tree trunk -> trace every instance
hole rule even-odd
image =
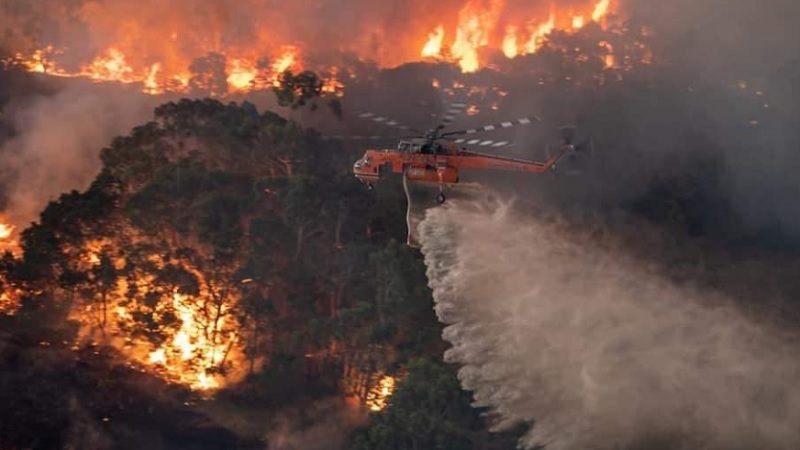
[[[297,230],[296,250],[292,260],[297,261],[301,252],[304,239],[304,231],[305,227],[304,225],[300,225]]]
[[[343,226],[343,224],[346,218],[346,211],[344,207],[340,203],[339,213],[337,216],[337,221],[335,229],[335,244],[336,248],[342,248],[343,246],[341,239],[341,233]]]
[[[103,287],[101,296],[102,302],[102,313],[103,315],[101,329],[104,336],[107,323],[107,291],[105,287]]]

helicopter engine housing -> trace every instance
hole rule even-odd
[[[453,167],[449,167],[438,168],[430,166],[426,166],[422,167],[418,166],[411,166],[406,171],[406,176],[409,181],[428,183],[458,183],[459,177],[458,170]]]

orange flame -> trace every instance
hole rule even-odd
[[[9,224],[4,223],[0,223],[0,241],[7,240],[11,237],[15,228],[15,227]]]
[[[518,51],[516,31],[516,27],[512,26],[508,26],[507,28],[505,37],[503,43],[503,52],[506,57],[510,58],[514,58],[518,55]]]
[[[366,402],[367,407],[372,411],[375,412],[383,410],[388,404],[388,400],[393,394],[396,387],[396,380],[394,377],[386,375],[381,378],[376,386],[368,394]]]
[[[500,0],[491,0],[488,5],[486,1],[470,0],[461,10],[454,40],[451,46],[450,58],[459,64],[464,73],[474,72],[482,66],[481,50],[487,48],[498,48],[508,58],[514,58],[520,55],[535,53],[544,45],[549,34],[558,28],[575,31],[579,30],[586,25],[586,17],[591,17],[593,21],[601,23],[611,10],[611,0],[602,0],[588,4],[577,14],[572,12],[566,13],[553,9],[549,14],[547,21],[543,22],[534,17],[524,22],[506,24],[500,28],[500,19],[504,11],[504,3]],[[421,52],[422,57],[442,57],[442,44],[445,37],[444,26],[440,25],[430,35]],[[499,31],[504,34],[499,41],[493,40]]]
[[[430,58],[433,57],[437,57],[441,55],[442,44],[444,37],[444,29],[441,25],[436,28],[435,32],[430,33],[421,53],[422,56]]]
[[[266,30],[258,29],[247,40],[237,37],[225,38],[221,28],[227,25],[223,17],[204,22],[209,29],[200,31],[193,19],[178,15],[166,17],[137,14],[137,10],[92,3],[84,8],[79,15],[102,50],[75,70],[64,68],[58,61],[75,59],[67,44],[61,47],[50,44],[16,57],[27,70],[65,77],[85,77],[97,81],[111,81],[139,84],[143,93],[158,94],[165,92],[187,92],[190,87],[207,88],[213,96],[269,88],[275,85],[282,71],[311,69],[317,71],[331,63],[306,67],[307,62],[301,58],[302,43],[285,46],[286,41]],[[555,29],[574,32],[584,27],[590,19],[603,26],[618,2],[607,0],[573,0],[567,10],[554,5],[549,9],[527,4],[523,10],[518,3],[501,0],[463,0],[463,6],[452,17],[427,29],[413,26],[402,32],[390,50],[373,51],[373,40],[364,38],[343,49],[376,60],[379,66],[396,65],[419,59],[439,58],[458,64],[463,72],[473,72],[485,66],[492,52],[502,53],[509,59],[536,52],[545,44],[548,35]],[[211,54],[222,57],[210,61],[215,64],[222,62],[224,67],[211,69],[205,78],[198,75],[193,63]],[[343,84],[341,80],[323,79],[327,92],[341,90]],[[373,30],[375,36],[388,36],[385,30]],[[208,77],[213,77],[213,87],[203,85],[211,82]],[[221,81],[217,78],[222,70],[224,76]],[[265,67],[261,60],[272,61]]]
[[[155,254],[147,258],[156,268],[168,264],[181,264],[185,270],[196,276],[199,282],[199,291],[194,295],[182,294],[176,291],[169,294],[158,291],[154,273],[137,272],[135,276],[115,279],[112,285],[102,285],[107,282],[99,278],[97,282],[104,292],[98,297],[85,298],[85,306],[73,308],[72,317],[82,324],[79,341],[87,341],[99,337],[119,349],[144,369],[169,381],[182,384],[194,390],[210,392],[236,381],[243,375],[242,361],[244,357],[238,337],[240,325],[232,314],[239,298],[210,284],[202,272],[176,260],[167,261]],[[78,252],[77,263],[81,269],[96,272],[112,253],[110,241],[96,240],[85,244]],[[149,317],[152,322],[147,328],[157,327],[159,338],[154,341],[132,336],[130,331],[142,326],[137,317]],[[117,271],[129,265],[123,256],[110,262]],[[158,298],[155,302],[144,298]]]
[[[610,8],[610,0],[600,0],[595,6],[592,13],[592,20],[599,23],[606,17],[609,12]]]
[[[616,67],[616,59],[613,53],[613,46],[609,43],[605,41],[601,41],[598,46],[606,50],[607,54],[603,56],[604,68],[609,69]]]
[[[142,78],[146,79],[146,75],[140,78],[135,75],[133,69],[127,64],[125,56],[122,52],[114,48],[110,48],[105,55],[101,56],[82,68],[80,74],[99,81],[116,81],[124,83],[129,83],[141,80]]]
[[[167,370],[168,374],[182,383],[199,390],[215,389],[221,386],[222,378],[208,374],[206,369],[215,367],[221,361],[227,350],[236,340],[236,334],[229,331],[225,337],[212,342],[203,328],[197,326],[198,319],[195,302],[188,296],[174,293],[172,297],[172,307],[180,322],[180,327],[166,346],[155,349],[149,353],[148,359],[151,364],[163,367]],[[217,325],[221,330],[226,327],[224,314]],[[186,365],[190,363],[191,368],[197,366],[197,370],[185,370]]]
[[[460,19],[452,49],[452,55],[458,62],[463,72],[467,73],[476,71],[480,67],[479,53],[480,48],[485,47],[489,44],[491,34],[494,29],[502,11],[502,2],[498,0],[493,0],[488,8],[484,8],[483,3],[476,0],[471,0],[461,11],[459,15]]]
[[[556,21],[555,15],[551,14],[548,21],[534,27],[530,38],[525,47],[525,53],[536,53],[544,44],[548,35],[555,29]]]

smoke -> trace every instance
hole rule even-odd
[[[772,0],[762,3],[740,0],[671,1],[627,0],[623,8],[634,12],[637,23],[646,24],[654,30],[654,50],[668,65],[663,74],[684,84],[683,88],[695,90],[685,116],[696,122],[696,132],[705,136],[711,145],[718,147],[717,154],[724,163],[726,188],[734,205],[746,223],[754,227],[779,227],[796,237],[800,235],[800,219],[794,200],[800,192],[793,169],[799,164],[800,133],[796,126],[800,113],[800,97],[794,87],[800,79],[800,39],[795,22],[800,12],[800,3],[789,0]],[[737,87],[726,90],[718,88],[725,85]],[[647,135],[649,142],[657,141],[652,135]]]
[[[800,390],[795,382],[800,371],[796,348],[780,332],[744,316],[723,294],[667,280],[658,261],[633,257],[610,242],[598,227],[570,227],[554,219],[525,217],[514,212],[510,205],[490,198],[479,200],[457,200],[442,208],[429,210],[419,230],[437,315],[446,325],[443,337],[453,345],[445,354],[446,361],[460,364],[459,376],[465,389],[472,391],[477,405],[489,407],[500,419],[498,429],[519,422],[534,423],[522,442],[528,449],[541,444],[552,450],[589,449],[789,449],[800,445]],[[647,229],[637,237],[644,240]]]
[[[69,393],[67,401],[67,408],[69,412],[69,423],[68,427],[65,431],[65,437],[64,450],[76,450],[88,448],[103,449],[112,448],[112,441],[102,428],[98,420],[92,416],[85,406],[78,398],[78,393]]]
[[[267,450],[323,450],[344,448],[353,429],[366,424],[367,418],[363,410],[341,399],[329,399],[317,401],[301,408],[289,408],[279,413],[274,430],[267,434],[266,439],[268,443]]]
[[[17,100],[6,113],[6,119],[10,120],[17,134],[0,146],[0,162],[6,197],[5,210],[11,213],[11,220],[21,229],[37,218],[39,213],[47,203],[67,191],[86,188],[100,170],[99,151],[116,136],[125,133],[133,126],[144,121],[152,111],[152,100],[134,91],[116,88],[107,90],[93,85],[73,84],[49,96],[36,95]]]

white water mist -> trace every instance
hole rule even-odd
[[[464,388],[473,392],[476,405],[488,407],[502,419],[497,428],[520,422],[534,422],[521,444],[528,448],[543,444],[551,450],[628,449],[800,449],[800,362],[797,351],[769,330],[748,320],[719,295],[672,284],[659,274],[656,267],[592,244],[592,239],[569,232],[557,223],[517,215],[509,205],[490,200],[460,201],[428,211],[418,230],[439,317],[447,326],[443,335],[453,346],[445,355],[446,360],[460,365],[459,376]]]

